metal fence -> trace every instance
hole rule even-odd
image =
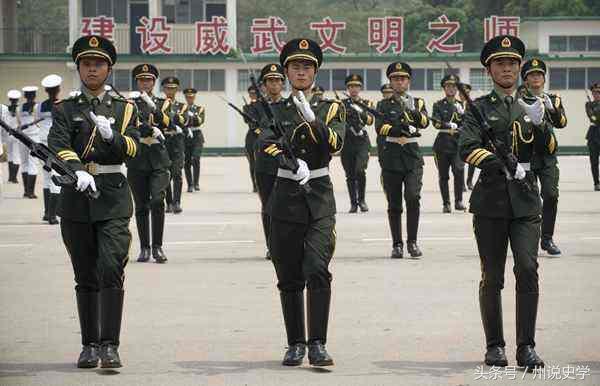
[[[0,53],[33,54],[50,54],[65,53],[66,49],[69,44],[69,34],[68,29],[54,29],[28,28],[8,29],[0,29],[0,36],[3,44],[0,48]]]

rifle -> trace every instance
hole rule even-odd
[[[457,81],[456,84],[458,90],[463,100],[467,103],[469,110],[477,122],[480,126],[483,139],[487,144],[495,155],[499,158],[503,166],[503,170],[508,180],[512,180],[518,164],[518,160],[512,152],[508,151],[504,143],[496,138],[490,125],[479,109],[474,103],[465,90],[463,82]],[[517,180],[516,181],[522,188],[528,191],[533,189],[525,179]],[[454,70],[446,60],[447,67],[452,71]]]
[[[228,105],[242,116],[247,123],[249,122],[255,125],[259,125],[259,123],[256,119],[237,107],[237,106],[230,102],[226,99],[220,96],[218,97],[221,99]]]
[[[44,162],[43,169],[49,172],[52,170],[56,171],[59,175],[54,175],[51,177],[54,183],[60,186],[72,186],[76,184],[78,179],[76,174],[72,167],[65,162],[59,159],[57,155],[44,144],[33,141],[21,131],[32,125],[39,123],[44,119],[39,119],[27,124],[22,125],[15,129],[11,128],[4,120],[0,119],[0,124],[7,132],[18,140],[23,144],[30,149],[30,154]],[[100,191],[93,191],[89,186],[85,192],[89,199],[97,199],[100,195]]]
[[[350,104],[356,105],[370,113],[371,115],[389,122],[390,120],[387,115],[369,106],[360,100],[353,100],[349,95],[345,93],[345,95],[349,98]],[[408,130],[401,129],[400,133],[407,137],[412,137],[418,135],[409,132]],[[420,132],[419,134],[418,136],[420,136]]]
[[[290,141],[285,132],[285,130],[279,121],[275,117],[271,104],[266,99],[257,83],[253,70],[249,69],[251,83],[256,90],[257,99],[257,103],[260,103],[269,122],[272,129],[283,149],[282,149],[289,159],[291,164],[289,165],[294,172],[298,170],[299,166],[298,160],[293,151]],[[307,181],[304,185],[300,185],[305,193],[309,193],[311,190],[309,183],[311,181]],[[241,57],[245,65],[248,66],[245,56],[241,50],[239,50]]]

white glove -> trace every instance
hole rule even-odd
[[[90,186],[92,190],[95,191],[97,190],[93,176],[88,173],[85,171],[76,171],[75,173],[77,177],[77,181],[76,190],[81,192],[85,191]]]
[[[152,127],[152,137],[157,139],[161,139],[164,140],[165,138],[162,132],[159,128],[155,127]]]
[[[519,105],[523,108],[526,114],[531,120],[534,125],[540,125],[543,121],[545,110],[544,105],[540,98],[537,98],[535,102],[530,105],[526,103],[523,99],[519,98],[518,101]]]
[[[522,180],[526,175],[526,173],[524,169],[521,165],[522,164],[517,164],[517,167],[515,171],[514,178],[518,180]]]
[[[360,114],[362,114],[363,113],[363,109],[359,106],[355,104],[351,104],[351,107]]]
[[[294,180],[299,181],[300,186],[301,185],[305,185],[304,184],[309,181],[310,171],[307,164],[304,160],[300,159],[297,159],[299,165],[298,169],[294,175]]]
[[[448,125],[450,126],[450,130],[454,132],[456,132],[458,130],[458,126],[457,124],[453,122],[449,122]]]
[[[176,125],[175,124],[176,130],[176,134],[182,134],[183,132],[182,128],[180,126]]]
[[[455,106],[457,110],[457,112],[461,115],[465,114],[464,113],[464,108],[461,103],[457,102],[455,102]]]
[[[194,116],[194,113],[190,111],[188,111],[187,115],[191,118],[195,117]]]
[[[193,138],[193,134],[192,130],[189,130],[188,128],[187,133],[187,137],[189,138]]]
[[[315,121],[316,117],[304,95],[302,91],[298,91],[298,95],[293,97],[293,101],[297,108],[300,112],[306,121],[310,123]]]
[[[110,121],[106,117],[102,115],[95,115],[94,112],[90,112],[90,116],[96,125],[96,126],[100,133],[101,137],[105,140],[111,140],[114,136]]]
[[[544,93],[544,98],[543,96],[544,101],[544,105],[547,110],[552,112],[556,110],[555,109],[549,96],[549,95]]]
[[[144,91],[141,95],[142,100],[153,110],[157,109],[156,108],[156,105],[150,96],[145,92]]]
[[[406,96],[401,96],[401,97],[405,104],[408,109],[412,111],[415,110],[414,99],[413,97],[409,95],[404,95]]]

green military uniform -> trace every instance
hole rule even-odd
[[[181,112],[186,121],[185,126],[192,134],[192,136],[186,136],[185,141],[185,161],[184,165],[186,181],[188,186],[188,192],[199,191],[200,165],[200,160],[205,140],[201,127],[205,121],[205,111],[204,107],[194,104],[190,105],[186,103]],[[198,92],[193,88],[184,89],[185,96],[195,96]]]
[[[315,85],[312,90],[312,96],[310,101],[311,105],[314,104],[314,105],[318,104],[321,99],[322,99],[324,94],[324,90],[321,86],[317,85]]]
[[[259,124],[256,130],[259,131],[258,138],[255,144],[255,178],[258,192],[261,202],[261,216],[265,238],[267,246],[267,259],[270,259],[269,243],[271,219],[267,212],[267,207],[275,182],[279,165],[277,159],[264,152],[262,145],[266,136],[273,134],[268,130],[263,130],[260,128],[268,128],[271,124],[261,104],[257,103],[255,109]],[[259,81],[263,84],[266,79],[273,78],[285,81],[285,77],[282,65],[272,63],[263,67]],[[276,101],[269,100],[273,110],[279,109],[284,102],[281,98]]]
[[[96,98],[84,85],[79,96],[66,99],[57,103],[53,111],[53,123],[48,136],[48,146],[64,161],[77,171],[87,171],[86,176],[92,175],[100,195],[98,199],[91,199],[73,187],[62,187],[57,213],[61,216],[61,233],[75,272],[77,301],[84,349],[78,363],[78,367],[96,367],[98,360],[98,348],[103,367],[121,367],[118,351],[123,302],[124,269],[127,263],[131,236],[128,226],[133,212],[133,205],[126,177],[120,172],[122,162],[135,157],[139,146],[139,133],[136,127],[136,107],[124,99],[110,95],[104,91]],[[72,59],[79,65],[81,58],[94,57],[104,59],[111,67],[116,60],[116,51],[110,41],[97,35],[79,38],[73,45]],[[92,120],[90,112],[107,118],[111,122],[112,138],[108,140],[103,139]]]
[[[394,91],[389,83],[387,83],[381,86],[380,90],[382,94],[382,99],[377,102],[375,109],[380,111],[380,105],[382,101],[388,99],[393,95]],[[383,147],[385,143],[385,136],[381,136],[377,135],[376,140],[378,159],[380,159],[382,154]]]
[[[594,188],[595,191],[600,191],[599,165],[600,151],[600,100],[595,100],[586,102],[585,108],[587,115],[590,120],[590,125],[586,134],[586,138],[589,151],[590,164],[593,178]],[[590,90],[593,92],[600,92],[600,83],[595,83],[590,86]]]
[[[169,168],[171,164],[167,150],[164,144],[164,134],[158,137],[154,134],[154,128],[159,129],[161,133],[169,129],[170,119],[166,111],[170,104],[164,99],[149,95],[156,108],[148,105],[139,95],[134,100],[138,110],[139,129],[141,138],[137,156],[127,162],[128,171],[127,176],[132,191],[135,204],[135,215],[140,245],[140,252],[137,262],[147,262],[151,255],[157,263],[165,263],[167,259],[162,249],[165,218],[165,192],[169,182]],[[132,70],[133,79],[145,78],[158,79],[159,75],[158,69],[150,64],[145,63],[137,66]],[[150,214],[152,227],[152,240],[150,240]]]
[[[432,113],[433,125],[439,131],[433,144],[434,156],[439,175],[439,185],[445,214],[450,212],[449,173],[451,168],[453,177],[455,209],[463,211],[466,209],[463,205],[462,201],[464,180],[464,164],[460,158],[458,152],[458,137],[463,118],[464,108],[461,102],[452,98],[446,97],[434,103]],[[442,89],[449,84],[455,84],[458,79],[455,75],[447,75],[442,79],[441,84]],[[454,124],[458,127],[453,128]]]
[[[507,167],[484,139],[481,124],[476,118],[470,105],[467,109],[463,129],[459,141],[459,149],[462,159],[482,170],[470,199],[470,212],[474,214],[473,225],[481,262],[482,277],[479,288],[479,300],[487,347],[485,363],[489,365],[507,366],[507,360],[503,350],[505,345],[502,323],[501,291],[504,286],[504,274],[509,240],[515,262],[514,271],[516,277],[517,365],[529,368],[543,366],[543,362],[535,352],[535,325],[539,293],[538,282],[537,244],[540,236],[540,198],[534,175],[530,170],[530,164],[535,153],[542,154],[552,153],[554,138],[549,124],[543,121],[539,126],[534,125],[522,106],[515,102],[514,94],[506,96],[501,92],[493,91],[473,102],[491,126],[491,130],[497,141],[496,148],[504,147],[514,160]],[[520,62],[525,50],[524,44],[516,37],[503,35],[492,39],[484,46],[481,56],[483,66],[490,66],[492,60],[498,58],[514,58]],[[524,179],[518,180],[517,172],[522,173]]]
[[[184,132],[185,123],[185,119],[181,113],[184,105],[180,102],[167,98],[169,105],[166,112],[170,119],[171,128],[165,132],[166,138],[166,147],[171,161],[170,172],[170,181],[167,187],[166,193],[167,213],[173,212],[177,214],[182,212],[181,204],[182,182],[182,170],[184,166],[185,152],[185,136],[188,135],[187,128]],[[162,82],[162,87],[179,87],[179,80],[174,77],[167,77]]]
[[[257,192],[257,186],[255,176],[255,144],[259,134],[260,134],[260,128],[253,122],[249,121],[244,117],[245,123],[249,126],[245,138],[245,152],[249,165],[249,169],[253,188],[253,192]],[[257,104],[255,100],[251,100],[249,104],[244,104],[242,111],[256,120],[259,118],[257,108]],[[251,85],[248,89],[249,94],[256,90]]]
[[[541,189],[541,196],[543,200],[542,211],[541,238],[540,247],[552,256],[556,256],[562,253],[554,243],[553,238],[556,219],[559,194],[559,172],[557,154],[557,148],[558,144],[552,132],[553,142],[551,152],[534,153],[531,162],[531,168],[540,183]],[[549,130],[565,128],[567,121],[564,107],[560,97],[554,94],[545,94],[542,96],[546,101],[546,120],[551,126]],[[521,77],[524,82],[527,78],[527,75],[533,72],[539,72],[546,76],[546,66],[544,62],[539,59],[534,58],[524,63],[521,72]]]
[[[271,233],[269,243],[273,262],[276,270],[289,346],[283,363],[287,365],[300,365],[304,356],[306,340],[304,318],[304,288],[308,288],[308,332],[309,360],[312,365],[323,366],[334,364],[325,349],[331,294],[331,273],[327,270],[335,248],[335,216],[336,210],[333,186],[329,176],[328,167],[332,155],[342,149],[345,131],[345,110],[343,104],[335,101],[323,99],[315,106],[307,106],[299,102],[304,108],[310,108],[317,118],[308,124],[291,96],[278,106],[275,115],[291,145],[294,155],[305,162],[310,170],[309,188],[299,186],[295,169],[279,138],[273,133],[265,136],[263,151],[277,159],[280,167],[268,204],[268,213],[272,219]],[[286,44],[280,54],[281,65],[285,67],[291,60],[303,60],[312,62],[317,70],[322,62],[322,53],[317,43],[307,39],[293,39]]]
[[[420,194],[422,186],[423,168],[424,163],[417,139],[418,131],[411,131],[410,126],[420,130],[429,126],[429,121],[424,100],[420,98],[414,98],[408,94],[402,95],[396,94],[388,99],[380,101],[378,111],[382,114],[376,118],[375,125],[378,136],[382,137],[382,148],[379,160],[382,171],[382,181],[388,204],[388,216],[393,246],[392,257],[401,259],[403,246],[401,226],[402,201],[403,193],[407,211],[407,248],[412,258],[416,258],[422,255],[417,245],[417,238],[420,209]],[[400,62],[394,62],[388,66],[386,74],[389,78],[396,76],[411,76],[412,70],[408,64]]]
[[[345,173],[347,186],[350,199],[350,213],[356,213],[359,205],[362,212],[368,211],[368,207],[365,200],[366,184],[366,172],[368,165],[370,145],[369,137],[365,127],[373,124],[374,119],[367,111],[363,110],[354,103],[351,98],[345,98],[343,101],[347,114],[346,129],[346,135],[343,148],[341,154],[341,160]],[[363,81],[362,76],[355,74],[350,74],[345,81],[346,87],[353,85],[363,86]],[[373,108],[372,102],[366,99],[358,98],[363,104]]]

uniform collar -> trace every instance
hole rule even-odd
[[[98,96],[94,96],[88,88],[84,85],[81,86],[81,90],[82,96],[83,94],[89,103],[93,100],[91,99],[97,98],[101,101],[103,101],[107,93],[104,91],[100,94]]]

